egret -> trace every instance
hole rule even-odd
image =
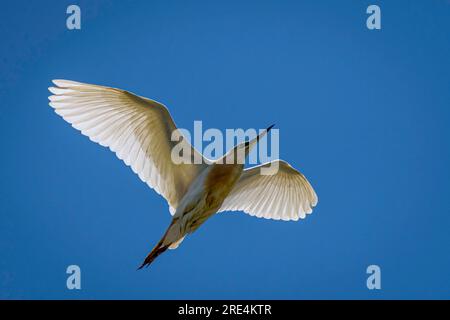
[[[167,250],[177,248],[186,236],[199,228],[205,221],[218,212],[229,211],[242,211],[252,216],[278,220],[297,220],[311,213],[318,200],[316,193],[304,175],[282,160],[276,160],[244,170],[244,161],[235,161],[231,164],[223,160],[231,155],[245,159],[251,150],[272,127],[272,125],[254,138],[238,144],[215,162],[205,158],[184,139],[180,139],[185,148],[192,151],[192,157],[199,157],[204,160],[199,163],[188,161],[176,164],[171,158],[171,151],[177,142],[172,140],[172,134],[177,128],[167,108],[161,103],[120,89],[65,80],[53,80],[55,86],[48,89],[53,94],[49,98],[51,107],[65,120],[93,141],[110,149],[150,187],[167,200],[172,218],[171,222],[161,239],[145,259],[139,269],[152,263],[156,257]],[[271,175],[260,174],[261,169],[270,167],[275,164],[278,169],[276,173]]]

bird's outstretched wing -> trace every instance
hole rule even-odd
[[[190,184],[206,164],[206,160],[183,138],[181,142],[171,140],[172,133],[177,129],[166,107],[158,102],[119,89],[64,80],[54,80],[55,87],[48,88],[54,94],[49,97],[50,105],[61,116],[75,128],[95,142],[103,146],[108,147],[136,173],[141,179],[167,200],[171,214],[174,214],[179,202]],[[186,143],[187,150],[191,149],[191,155],[201,159],[202,164],[175,164],[171,158],[171,152],[174,146],[179,143]]]
[[[243,211],[252,216],[278,220],[297,220],[300,218],[305,218],[307,214],[312,213],[312,209],[317,203],[318,199],[316,194],[312,187],[304,176],[286,162],[281,160],[276,160],[272,162],[244,170],[240,178],[232,190],[223,203],[219,211]],[[278,165],[277,173],[270,175],[262,175],[260,169],[264,167],[267,168],[272,165]]]

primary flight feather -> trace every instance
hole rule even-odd
[[[224,160],[227,156],[246,157],[250,151],[270,129],[270,127],[251,141],[239,144],[220,159],[213,161],[205,158],[186,141],[177,130],[168,110],[163,104],[119,89],[64,80],[52,80],[56,87],[50,87],[50,104],[61,117],[93,141],[109,148],[122,160],[150,187],[167,200],[170,212],[173,216],[171,223],[165,234],[139,267],[147,266],[165,250],[177,248],[186,235],[193,232],[215,213],[223,211],[242,211],[253,216],[280,220],[297,220],[311,213],[318,200],[313,188],[305,177],[282,159],[244,170],[243,161],[235,161],[230,164]],[[191,161],[177,164],[172,161],[171,154],[173,148],[182,142],[184,150],[191,150]],[[261,169],[276,164],[278,169],[273,175],[261,175]],[[172,139],[174,133],[179,139]]]

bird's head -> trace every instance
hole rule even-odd
[[[225,163],[233,163],[244,164],[247,157],[253,148],[260,140],[263,137],[275,126],[271,125],[257,136],[251,140],[245,141],[236,145],[236,146],[225,155],[226,158],[227,156],[227,162]]]

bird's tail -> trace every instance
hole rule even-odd
[[[158,243],[147,256],[144,261],[138,269],[139,270],[143,268],[144,266],[148,267],[157,257],[168,249],[175,248],[178,246],[179,242],[181,242],[180,239],[175,241],[171,241],[170,238],[172,238],[172,234],[168,237],[169,232],[174,224],[175,222],[176,221],[172,221],[172,222],[165,233],[161,239]]]
[[[161,245],[161,243],[162,241],[160,241],[147,256],[144,261],[138,269],[139,270],[143,268],[144,266],[148,267],[158,256],[167,250],[169,246],[165,246]]]

